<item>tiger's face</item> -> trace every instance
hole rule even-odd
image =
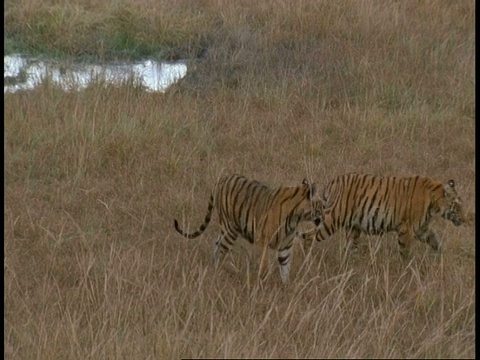
[[[466,221],[465,218],[461,201],[459,198],[452,202],[446,212],[444,217],[452,222],[455,226],[459,226],[461,225]]]
[[[449,180],[447,184],[445,184],[444,189],[445,192],[444,195],[439,201],[440,208],[442,209],[442,217],[451,221],[455,226],[459,226],[463,224],[466,220],[463,209],[463,205],[461,199],[456,192],[455,185],[453,180]]]

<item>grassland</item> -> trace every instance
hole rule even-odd
[[[474,1],[266,1],[224,2],[209,0],[191,2],[134,0],[105,2],[20,0],[5,2],[5,52],[20,51],[28,53],[103,59],[149,56],[164,58],[184,57],[192,60],[187,77],[166,93],[147,93],[129,85],[121,88],[93,85],[79,93],[66,93],[47,84],[29,93],[5,94],[4,149],[4,355],[8,359],[151,359],[188,357],[333,358],[473,358],[475,354],[475,228],[437,221],[433,225],[446,247],[439,255],[417,241],[411,262],[401,261],[393,234],[381,237],[364,237],[358,254],[343,255],[343,233],[315,246],[307,257],[296,244],[290,284],[283,287],[272,254],[270,275],[261,288],[254,283],[260,250],[250,246],[239,246],[232,257],[237,270],[227,266],[214,273],[211,251],[219,226],[214,222],[201,239],[186,241],[173,231],[173,217],[192,229],[202,222],[211,188],[221,174],[238,172],[272,185],[299,183],[305,176],[323,186],[332,176],[351,171],[385,174],[422,174],[445,180],[455,179],[468,213],[475,212]],[[192,61],[202,53],[202,61]]]

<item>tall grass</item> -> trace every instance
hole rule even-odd
[[[335,175],[351,171],[385,174],[422,174],[445,180],[455,179],[468,213],[475,212],[474,33],[473,2],[292,1],[227,3],[214,1],[182,2],[153,1],[71,2],[25,0],[5,3],[5,32],[21,49],[79,56],[86,54],[101,57],[150,54],[169,48],[172,54],[192,57],[205,48],[207,57],[191,66],[187,77],[165,94],[146,93],[133,86],[107,87],[97,83],[78,93],[65,93],[49,84],[27,93],[5,94],[4,243],[4,339],[6,359],[55,358],[176,358],[180,357],[423,358],[473,358],[475,353],[475,227],[456,227],[438,220],[433,225],[446,247],[440,255],[416,241],[411,262],[401,260],[394,235],[363,237],[358,254],[343,253],[344,234],[340,233],[304,254],[300,245],[295,245],[290,285],[282,286],[272,253],[270,275],[261,287],[255,283],[261,250],[242,242],[232,255],[233,267],[212,268],[212,244],[219,230],[216,217],[201,239],[188,241],[176,234],[171,223],[174,217],[194,228],[203,220],[210,191],[220,174],[238,172],[273,186],[297,184],[305,177],[317,182],[320,188]]]
[[[135,1],[112,1],[99,3],[95,1],[49,1],[24,0],[20,1],[7,1],[5,15],[5,36],[7,40],[4,51],[19,51],[34,54],[48,54],[60,57],[70,57],[101,60],[118,59],[133,59],[146,56],[155,56],[161,58],[196,57],[202,50],[202,37],[213,24],[209,15],[197,11],[186,4],[173,1],[151,1],[142,3]]]

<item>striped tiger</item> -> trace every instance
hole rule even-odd
[[[336,177],[325,187],[322,197],[323,206],[321,223],[315,230],[302,234],[306,248],[310,247],[316,232],[316,240],[321,241],[330,237],[339,229],[347,230],[347,248],[357,248],[359,235],[363,233],[374,235],[378,235],[391,231],[398,232],[398,242],[402,256],[408,257],[411,244],[414,237],[439,251],[440,245],[436,235],[428,226],[433,217],[442,217],[449,220],[456,226],[463,224],[466,220],[463,210],[462,202],[456,191],[454,181],[450,180],[446,183],[426,177],[420,176],[401,177],[397,176],[377,176],[366,174],[351,173]]]
[[[291,259],[291,252],[297,226],[301,221],[312,221],[319,225],[321,203],[315,199],[316,189],[315,184],[310,184],[305,178],[300,186],[288,187],[283,186],[273,189],[257,181],[248,179],[237,174],[220,178],[210,196],[207,214],[202,225],[194,233],[187,233],[180,229],[178,221],[174,219],[174,226],[177,232],[189,239],[196,238],[204,232],[211,220],[212,210],[216,208],[221,228],[219,236],[215,243],[214,252],[214,263],[216,270],[220,262],[234,245],[238,235],[252,243],[256,243],[264,247],[264,252],[267,247],[277,250],[281,278],[283,283],[288,282]],[[259,271],[259,279],[264,277],[263,270],[265,266],[265,256],[262,256]]]

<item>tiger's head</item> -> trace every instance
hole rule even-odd
[[[455,188],[455,184],[453,180],[449,180],[443,187],[443,195],[437,200],[435,205],[436,209],[441,216],[446,219],[450,220],[455,226],[459,226],[466,222],[466,220],[461,199],[457,193]]]

